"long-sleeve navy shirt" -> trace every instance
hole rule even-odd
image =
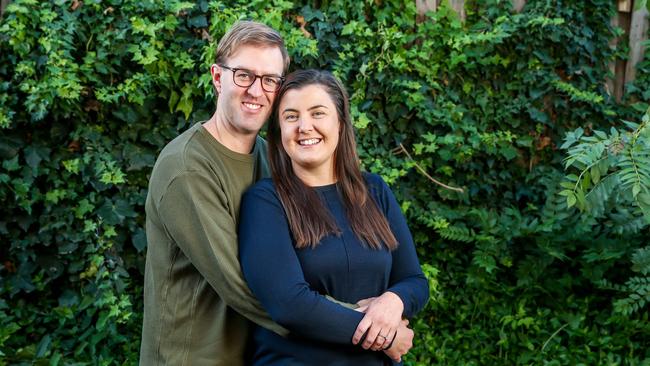
[[[287,339],[261,327],[254,328],[251,350],[254,365],[378,365],[392,364],[384,352],[365,350],[350,341],[364,314],[329,301],[324,295],[329,295],[343,302],[352,303],[390,291],[398,295],[404,303],[404,317],[410,317],[423,308],[428,298],[428,285],[419,265],[411,235],[397,201],[389,188],[378,175],[364,174],[370,194],[386,217],[399,244],[394,251],[372,249],[362,243],[352,231],[336,184],[315,188],[325,207],[333,216],[342,234],[326,236],[315,248],[296,249],[283,208],[271,179],[265,179],[253,186],[243,197],[240,213],[239,240],[240,259],[244,276],[252,291],[274,320],[291,331]]]

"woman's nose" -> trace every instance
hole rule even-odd
[[[309,132],[313,130],[313,126],[312,121],[308,118],[301,118],[299,122],[299,132],[304,133]]]

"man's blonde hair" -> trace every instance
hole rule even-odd
[[[283,40],[277,31],[264,24],[251,21],[238,21],[229,29],[219,42],[216,52],[216,64],[224,64],[228,58],[232,56],[241,46],[248,45],[264,47],[276,47],[281,51],[284,66],[283,73],[288,70],[290,59]]]

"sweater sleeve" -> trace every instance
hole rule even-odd
[[[388,290],[398,295],[404,304],[404,311],[403,316],[409,318],[413,316],[425,306],[429,296],[428,282],[421,269],[417,256],[412,236],[400,207],[393,193],[380,176],[372,175],[373,184],[377,190],[376,195],[389,223],[390,227],[398,242],[398,248],[392,252],[393,262],[391,270]]]
[[[301,266],[293,245],[287,220],[280,202],[269,187],[255,186],[244,195],[240,212],[239,247],[243,273],[251,289],[274,320],[288,329],[293,334],[316,340],[342,344],[350,344],[353,335],[364,314],[330,301],[324,296],[312,290],[304,277]]]
[[[159,203],[159,213],[167,231],[183,252],[225,303],[250,320],[281,335],[287,335],[287,331],[272,320],[251,292],[243,278],[238,260],[236,223],[229,212],[225,193],[208,178],[197,171],[183,173],[174,179],[167,188]]]

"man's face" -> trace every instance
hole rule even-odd
[[[248,87],[242,87],[235,84],[233,80],[233,70],[229,70],[218,65],[213,65],[211,69],[214,84],[219,95],[217,105],[217,117],[223,125],[233,133],[246,135],[255,134],[259,131],[270,115],[276,92],[267,92],[262,87],[260,78],[256,78],[253,84]],[[228,68],[245,69],[257,75],[281,76],[283,71],[283,60],[281,50],[276,47],[262,47],[250,45],[246,45],[241,47],[222,64]]]

